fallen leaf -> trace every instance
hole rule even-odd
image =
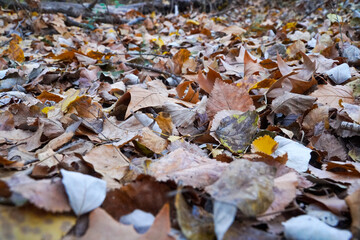
[[[287,206],[294,200],[296,196],[296,192],[298,184],[298,178],[295,172],[290,172],[274,179],[274,200],[270,206],[264,214],[265,215],[270,214],[272,215],[257,218],[263,220],[270,220],[281,214],[281,211],[284,211]]]
[[[360,124],[360,106],[358,105],[346,103],[342,103],[344,109],[351,119],[357,123]]]
[[[276,136],[274,140],[278,142],[278,147],[274,153],[271,155],[274,157],[278,157],[287,154],[288,158],[286,165],[287,166],[294,169],[298,172],[306,172],[308,168],[309,160],[310,162],[311,154],[312,150],[306,147],[301,144],[286,138],[280,136]]]
[[[25,178],[23,177],[16,181],[12,180],[8,183],[10,186],[11,191],[21,194],[24,198],[28,199],[31,203],[40,208],[53,213],[58,212],[67,212],[71,210],[64,188],[59,178],[49,179],[45,179],[36,181],[30,178]]]
[[[240,153],[244,152],[247,147],[250,146],[257,131],[258,117],[257,113],[254,111],[248,111],[240,115],[235,114],[224,118],[221,120],[219,125],[215,133],[217,138],[221,143],[224,146],[230,150],[231,152]]]
[[[358,238],[360,235],[360,189],[345,198],[345,200],[347,204],[350,209],[350,211],[352,219],[351,229],[354,238]]]
[[[106,196],[106,182],[100,179],[91,176],[76,172],[72,172],[61,169],[61,173],[63,177],[62,181],[69,199],[70,204],[74,212],[79,216],[92,210],[100,206],[104,200]]]
[[[163,240],[170,240],[175,238],[171,237],[170,236],[169,234],[171,230],[170,213],[170,207],[169,203],[167,203],[161,208],[160,212],[157,215],[153,224],[149,230],[143,235],[139,238],[141,239],[146,240],[152,239]]]
[[[273,100],[271,106],[272,110],[276,113],[281,113],[287,116],[288,115],[293,114],[298,115],[303,113],[307,110],[310,109],[316,100],[316,98],[315,97],[307,96],[301,94],[297,94],[288,92],[285,92],[284,94],[278,97]]]
[[[177,219],[179,223],[182,232],[187,239],[194,240],[201,240],[212,239],[215,237],[213,219],[210,213],[206,212],[205,210],[201,208],[196,206],[190,207],[186,202],[181,192],[181,187],[176,194],[175,203]]]
[[[97,208],[89,214],[89,224],[88,228],[86,232],[79,240],[90,240],[111,239],[115,236],[126,236],[126,239],[130,240],[134,240],[138,239],[141,235],[137,233],[131,225],[125,225],[120,223],[112,218],[103,208]]]
[[[20,63],[24,62],[25,59],[23,50],[21,48],[17,43],[16,41],[12,40],[9,45],[9,47],[5,52],[5,54],[8,54],[9,58]]]
[[[237,209],[236,205],[231,204],[224,202],[216,201],[215,200],[213,209],[214,208],[213,212],[214,218],[214,223],[215,231],[217,239],[222,240],[225,234],[233,223],[234,222],[237,211]]]
[[[319,85],[317,90],[310,94],[310,96],[318,98],[317,99],[317,103],[328,106],[334,108],[341,109],[340,102],[349,103],[351,104],[354,103],[354,99],[352,94],[352,90],[350,87],[346,86],[336,85],[337,86],[325,85]]]
[[[215,200],[236,205],[245,216],[253,216],[265,212],[271,204],[274,198],[273,189],[274,184],[275,168],[261,162],[252,162],[244,159],[240,159],[232,162],[219,179],[214,184],[209,186],[205,189]]]
[[[191,153],[183,148],[179,148],[167,155],[161,158],[157,161],[152,163],[149,168],[149,174],[153,176],[160,181],[173,180],[177,183],[181,181],[185,185],[194,186],[192,187],[202,188],[209,185],[213,183],[218,179],[222,172],[227,167],[226,163],[219,162],[213,159],[196,155],[196,154]]]
[[[245,112],[249,110],[254,110],[253,102],[248,93],[245,89],[239,88],[233,85],[228,84],[222,81],[216,80],[214,86],[211,92],[210,97],[207,103],[207,112],[209,117],[211,118],[218,112],[222,110],[239,110]]]
[[[344,63],[331,69],[326,72],[327,75],[337,84],[341,84],[351,78],[351,74],[349,66],[347,63]]]
[[[105,175],[118,180],[121,180],[122,178],[128,170],[129,166],[129,161],[126,156],[124,156],[118,148],[112,145],[102,145],[94,148],[90,151],[83,157],[84,161],[91,164],[94,168],[94,170],[104,176]]]
[[[272,138],[268,135],[264,135],[264,136],[259,137],[254,140],[251,145],[253,153],[254,152],[259,152],[264,153],[268,155],[270,155],[274,152],[278,145],[278,143]]]
[[[62,239],[73,226],[77,220],[74,216],[54,214],[48,213],[31,206],[22,207],[22,208],[6,206],[0,206],[0,238],[3,239]]]
[[[301,216],[291,218],[291,219],[283,223],[285,229],[284,233],[286,238],[291,239],[317,239],[342,240],[346,240],[350,239],[352,235],[349,231],[345,230],[341,230],[331,227],[325,223],[312,216],[306,215],[299,215]]]
[[[147,175],[140,175],[135,181],[128,184],[118,189],[108,191],[105,199],[102,206],[112,217],[118,220],[124,215],[128,214],[137,209],[150,213],[154,215],[158,214],[158,213],[165,203],[171,201],[169,194],[173,189],[167,183],[163,182],[157,182],[154,178]]]

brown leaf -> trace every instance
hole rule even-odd
[[[345,200],[347,204],[350,209],[351,216],[352,220],[351,229],[354,238],[360,238],[360,189],[345,198]]]
[[[249,54],[248,51],[245,51],[244,60],[244,74],[247,78],[248,77],[252,75],[259,72],[263,72],[265,71],[263,67],[258,63],[257,64],[257,60],[253,60]]]
[[[247,91],[243,89],[230,84],[228,84],[222,81],[217,80],[212,91],[211,92],[210,97],[207,103],[207,110],[208,116],[212,118],[216,113],[222,110],[239,110],[245,112],[249,110],[254,110],[253,102]]]
[[[276,216],[281,214],[281,211],[285,210],[285,208],[288,204],[292,202],[296,196],[296,190],[298,183],[298,179],[296,173],[292,171],[274,179],[274,196],[275,196],[274,200],[270,206],[264,214],[265,215],[270,213],[274,213],[277,212],[279,213],[269,215],[269,216],[261,217],[258,219],[263,220],[269,220],[275,218]]]
[[[23,176],[17,180],[10,180],[9,184],[12,191],[20,194],[27,199],[32,203],[39,208],[43,209],[50,212],[67,212],[71,211],[71,210],[65,190],[63,186],[60,178],[46,179],[36,181],[27,177],[25,180],[25,176]]]
[[[261,162],[252,162],[245,159],[240,159],[232,162],[223,174],[220,179],[213,184],[207,187],[206,190],[212,197],[219,201],[235,204],[245,216],[253,216],[262,213],[268,209],[274,199],[273,188],[275,172],[275,168]]]
[[[129,166],[129,161],[126,156],[124,156],[118,148],[112,145],[102,145],[94,148],[83,157],[84,160],[92,165],[95,171],[99,173],[104,176],[105,175],[120,181],[127,171]]]
[[[23,50],[21,48],[17,43],[15,40],[12,40],[9,45],[9,47],[6,51],[5,54],[8,54],[9,58],[20,63],[24,62],[25,59]]]
[[[352,93],[353,92],[351,88],[347,86],[335,85],[337,86],[327,85],[319,85],[317,90],[309,95],[318,98],[317,103],[325,105],[334,108],[341,109],[340,103],[342,102],[349,103],[354,103],[354,99]]]
[[[315,97],[307,96],[304,95],[287,92],[284,93],[284,94],[278,97],[273,100],[271,106],[272,110],[276,113],[281,113],[285,115],[294,114],[298,115],[303,113],[307,110],[311,108],[316,99]]]
[[[328,123],[329,107],[327,106],[320,106],[310,111],[305,117],[302,124],[304,129],[307,130],[309,130],[314,129],[315,125],[320,122],[325,121],[327,121]]]
[[[316,139],[315,140],[316,137],[311,138],[310,142],[311,141],[315,149],[322,151],[325,151],[327,154],[327,160],[334,160],[339,159],[343,161],[347,160],[347,153],[344,147],[338,139],[333,135],[329,133],[324,132]]]
[[[222,172],[226,168],[228,164],[216,161],[216,160],[204,157],[199,156],[191,153],[182,148],[179,148],[174,151],[163,157],[159,160],[151,164],[149,168],[149,173],[153,176],[160,181],[173,180],[177,183],[181,181],[185,185],[201,188],[209,185],[213,183],[218,179]]]
[[[166,203],[162,208],[155,218],[154,222],[148,231],[138,239],[141,240],[169,240],[173,239],[173,238],[169,236],[170,230],[171,232],[170,212],[170,208],[169,203]]]
[[[166,149],[167,145],[167,140],[162,138],[151,130],[150,128],[146,127],[144,128],[143,128],[141,136],[138,141],[139,141],[139,143],[145,146],[155,153],[160,154]]]
[[[210,94],[214,86],[216,79],[218,79],[222,80],[222,79],[221,75],[210,67],[208,67],[209,71],[205,77],[201,70],[198,71],[198,76],[195,80],[204,91]]]
[[[181,188],[179,188],[176,195],[175,201],[177,220],[179,223],[182,232],[186,238],[191,239],[203,240],[210,239],[214,239],[215,236],[213,218],[211,214],[207,212],[203,209],[199,207],[195,206],[193,208],[188,205],[183,196],[181,192]]]
[[[120,223],[111,217],[105,210],[101,208],[97,208],[90,213],[89,218],[89,226],[86,232],[79,240],[92,240],[111,239],[116,236],[120,237],[121,236],[126,236],[126,239],[133,240],[138,239],[141,235],[137,233],[134,229],[132,225],[125,225]]]
[[[173,190],[167,183],[161,182],[157,182],[153,177],[141,175],[133,182],[126,185],[119,189],[108,191],[106,198],[101,206],[114,218],[119,220],[121,216],[131,213],[133,210],[138,209],[148,212],[152,213],[154,216],[158,213],[165,203],[166,203],[171,199],[168,194]]]

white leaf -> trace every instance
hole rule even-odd
[[[283,223],[285,229],[284,231],[286,239],[301,240],[305,240],[309,239],[314,240],[349,240],[352,236],[351,232],[346,230],[340,230],[332,227],[328,225],[316,218],[312,216],[306,215],[300,215],[302,216],[295,217]]]
[[[100,206],[104,200],[106,196],[106,182],[100,179],[91,176],[76,172],[68,171],[61,169],[61,173],[63,177],[62,182],[64,186],[69,199],[70,204],[73,210],[76,214],[78,216],[91,211],[96,208]]]
[[[326,72],[327,75],[337,84],[341,84],[351,78],[351,74],[349,66],[347,63],[344,63]]]
[[[218,240],[222,240],[225,234],[229,228],[232,224],[235,218],[237,210],[237,206],[227,203],[219,201],[215,201],[214,206],[214,218],[215,232]]]
[[[288,157],[288,162],[287,160],[286,166],[290,167],[299,172],[303,172],[307,171],[309,162],[311,157],[311,154],[312,150],[306,147],[301,144],[286,138],[279,136],[277,136],[273,139],[278,142],[278,147],[276,151],[271,155],[274,157],[281,156],[287,153]]]
[[[152,225],[155,219],[155,217],[150,213],[148,213],[138,209],[135,210],[129,214],[122,216],[119,221],[124,224],[129,225],[133,225],[134,229],[139,233],[142,234],[146,232]]]

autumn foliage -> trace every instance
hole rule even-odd
[[[352,1],[339,4],[337,9],[318,8],[303,16],[307,4],[291,8],[273,9],[252,5],[235,7],[219,13],[155,13],[144,15],[136,10],[123,11],[120,15],[128,23],[120,24],[100,23],[91,18],[72,18],[61,13],[1,10],[0,99],[0,239],[117,239],[236,239],[341,239],[360,238],[360,98],[359,2]]]

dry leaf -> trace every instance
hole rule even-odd
[[[213,183],[218,179],[222,172],[226,168],[228,164],[216,161],[216,160],[200,156],[189,152],[182,148],[179,148],[174,151],[163,157],[159,160],[151,164],[149,168],[149,174],[153,176],[160,181],[173,180],[177,183],[181,181],[182,184],[200,188],[207,186]]]
[[[249,95],[247,91],[241,88],[237,88],[236,86],[228,84],[222,81],[217,80],[214,85],[214,87],[211,92],[210,97],[207,103],[207,111],[208,115],[212,118],[216,113],[222,110],[239,110],[245,112],[249,110],[254,110],[253,102]]]
[[[336,85],[338,86],[324,85],[319,85],[317,90],[310,94],[310,96],[318,98],[317,99],[317,103],[328,106],[334,108],[341,109],[341,105],[340,105],[342,102],[351,104],[354,103],[354,99],[352,94],[352,90],[350,87],[346,86]]]
[[[86,154],[83,158],[86,162],[90,163],[94,168],[94,170],[104,176],[105,175],[120,181],[127,171],[129,167],[129,161],[126,156],[122,154],[120,150],[116,147],[112,145],[102,145],[94,148]]]
[[[219,180],[212,185],[206,187],[206,191],[214,198],[218,201],[224,202],[236,205],[245,216],[254,216],[267,210],[274,198],[273,190],[275,171],[276,169],[264,163],[258,162],[252,162],[244,159],[240,159],[232,162],[222,175]]]

